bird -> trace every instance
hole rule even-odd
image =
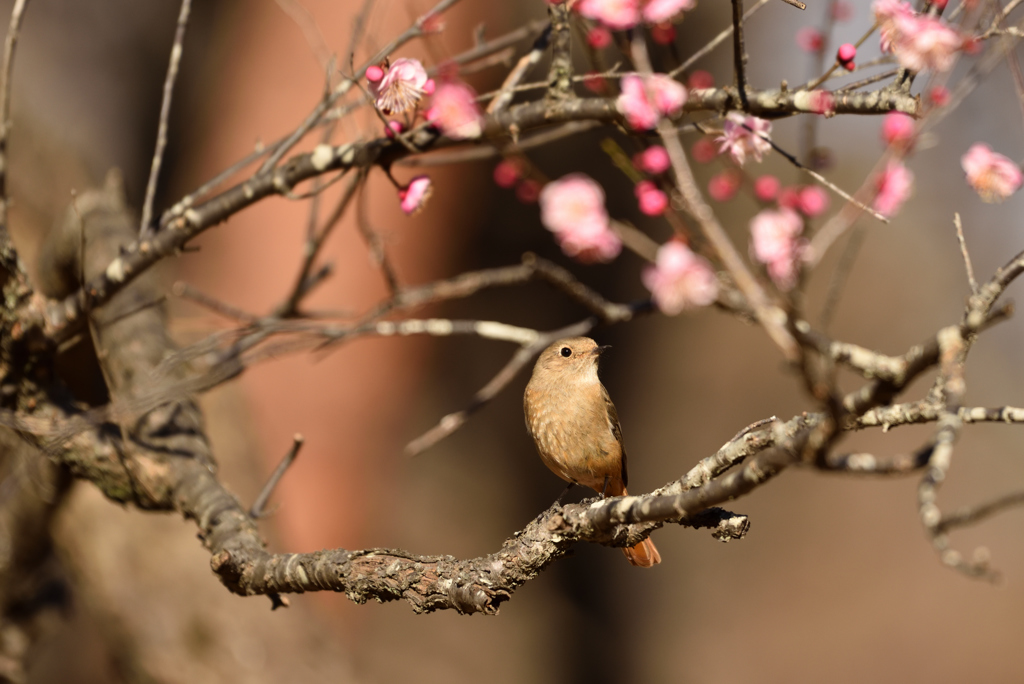
[[[584,336],[558,340],[546,348],[539,356],[524,394],[524,411],[527,428],[545,465],[567,483],[587,486],[602,495],[627,496],[627,459],[616,409],[597,374],[599,357],[607,348]],[[651,567],[661,561],[660,554],[649,537],[634,546],[621,549],[631,564],[641,567]]]

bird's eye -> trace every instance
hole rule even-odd
[[[562,357],[567,358],[571,356],[572,354],[572,350],[568,347],[562,347],[560,351],[560,353]]]

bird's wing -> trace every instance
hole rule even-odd
[[[621,453],[621,477],[624,488],[628,485],[627,478],[627,459],[619,421],[616,409],[606,389],[602,383],[601,389],[606,411],[606,415],[613,435],[619,444]]]

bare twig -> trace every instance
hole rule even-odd
[[[744,112],[748,110],[749,106],[747,95],[746,69],[747,57],[744,44],[743,33],[742,0],[732,0],[733,49],[734,53],[733,58],[734,72],[741,105]]]
[[[3,61],[0,71],[0,263],[13,276],[23,282],[27,282],[27,275],[10,239],[8,221],[7,175],[9,168],[7,149],[11,127],[10,107],[14,53],[27,0],[16,0],[12,9],[10,22],[4,44]]]
[[[265,507],[270,497],[282,478],[296,458],[304,443],[304,437],[298,433],[293,436],[293,442],[289,450],[275,469],[250,508],[249,516],[254,519],[260,519],[266,515]]]
[[[964,236],[960,214],[957,211],[954,215],[954,223],[960,248],[963,257],[972,294],[977,294],[978,290],[978,284],[975,278],[973,267]]]
[[[183,44],[191,7],[191,0],[182,0],[164,84],[155,148],[143,203],[140,224],[140,234],[145,234],[152,229],[150,225],[157,186],[164,153],[167,143],[168,124],[174,88],[183,52]]]

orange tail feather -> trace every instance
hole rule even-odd
[[[661,562],[661,557],[653,542],[648,538],[632,547],[624,547],[622,550],[627,559],[632,565],[640,567],[648,568]]]

